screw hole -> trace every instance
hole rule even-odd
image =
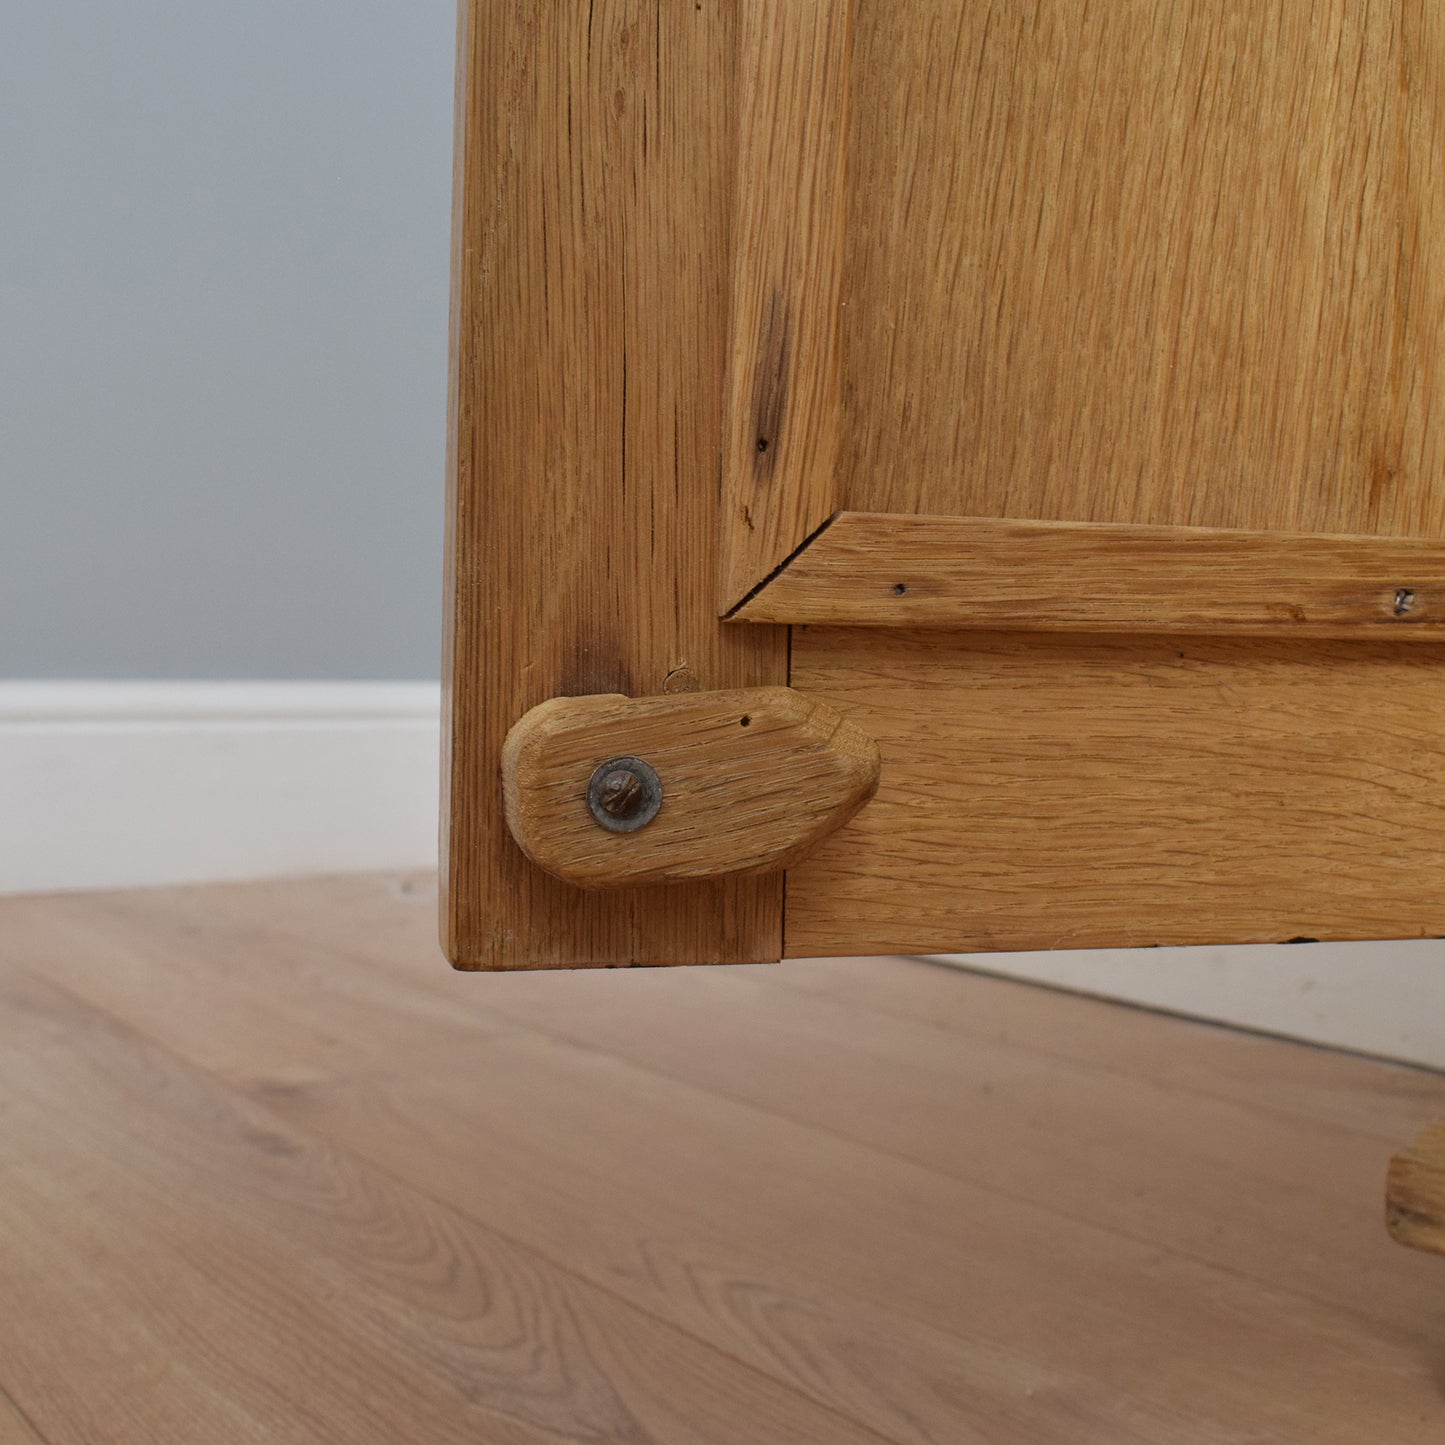
[[[899,583],[894,586],[892,590],[895,595],[900,597],[906,595],[908,589],[906,584]]]
[[[767,439],[760,437],[757,442],[757,450],[759,454],[763,454],[767,452],[769,448],[769,443]]]
[[[750,726],[752,720],[750,715],[744,715],[740,721],[740,726],[745,728]]]

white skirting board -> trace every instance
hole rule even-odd
[[[1188,1016],[1437,1069],[1445,1069],[1445,942],[1433,939],[1386,942],[1112,950],[945,956],[940,962]]]
[[[440,689],[436,683],[104,683],[0,682],[0,894],[275,877],[372,869],[414,869],[436,865],[439,788]]]

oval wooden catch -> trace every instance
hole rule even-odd
[[[514,839],[536,865],[578,887],[600,889],[782,870],[799,861],[858,812],[877,790],[881,759],[875,741],[830,706],[783,686],[635,699],[611,695],[553,699],[533,709],[512,728],[504,747],[502,769],[506,817]],[[627,775],[628,760],[641,760],[660,783],[661,803],[650,821],[623,832],[594,816],[594,807],[640,816],[650,809],[652,778]],[[615,759],[623,763],[619,776],[598,770]]]

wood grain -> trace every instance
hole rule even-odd
[[[1380,1191],[1389,1144],[1381,1128],[1346,1127],[1338,1106],[1304,1124],[1275,1107],[1260,1085],[1219,1099],[1203,1078],[1183,1088],[1171,1069],[1108,1068],[1104,1043],[1089,1040],[1071,1067],[1036,1049],[1032,1030],[1001,1038],[986,1010],[970,1030],[939,1026],[939,1016],[904,1018],[879,1010],[862,1033],[855,1008],[825,991],[835,962],[801,970],[815,986],[807,991],[778,989],[794,968],[725,971],[647,990],[645,1001],[625,990],[583,986],[559,1019],[553,1002],[516,989],[491,1005],[521,1027],[542,1027],[588,1049],[626,1058],[663,1077],[828,1131],[972,1185],[995,1185],[1022,1202],[1038,1200],[1065,1174],[1070,1216],[1217,1267],[1239,1269],[1256,1281],[1395,1326],[1402,1308],[1422,1319],[1442,1316],[1439,1281],[1428,1269],[1403,1279],[1380,1223]],[[921,1004],[927,993],[912,977],[873,958],[867,966],[905,999]],[[1319,1240],[1353,1233],[1374,1247],[1356,1252],[1347,1272]],[[1405,1128],[1410,1133],[1443,1086],[1438,1077],[1419,1089]],[[1241,1193],[1235,1166],[1247,1158],[1255,1187]],[[1334,1169],[1334,1179],[1303,1198],[1297,1179],[1323,1180]],[[879,1089],[880,1058],[894,1060],[888,1089]],[[1139,1167],[1150,1156],[1170,1159],[1167,1171]],[[1103,1034],[1114,1035],[1113,1010],[1101,1010]],[[1068,1013],[1078,1028],[1084,1011],[1070,998]],[[937,1107],[946,1092],[961,1102],[954,1110]],[[1211,1073],[1225,1068],[1222,1048]]]
[[[739,115],[738,172],[724,441],[721,583],[724,612],[789,555],[835,508],[842,403],[838,340],[846,233],[845,142],[847,133],[852,11],[857,0],[787,0],[783,3],[739,6]]]
[[[544,1439],[1019,1445],[1230,1445],[1247,1440],[1435,1445],[1444,1419],[1435,1368],[1444,1316],[1423,1262],[1390,1245],[1379,1223],[1380,1133],[1356,1128],[1378,1101],[1385,1130],[1445,1113],[1441,1077],[894,960],[869,960],[878,1005],[841,996],[837,960],[769,968],[464,978],[437,967],[430,942],[433,899],[423,880],[351,879],[0,901],[0,1108],[7,1122],[0,1211],[0,1379],[56,1445],[144,1445],[151,1440]],[[1228,1108],[1209,1089],[1239,1085]]]
[[[1402,1245],[1436,1254],[1445,1254],[1445,1119],[1428,1127],[1414,1143],[1391,1159],[1387,1185],[1387,1222],[1392,1237]]]
[[[1445,10],[1425,0],[1362,7],[1351,0],[1219,0],[1207,5],[1118,0],[1110,4],[857,0],[848,148],[848,237],[842,339],[846,402],[840,504],[844,510],[1429,537],[1445,536],[1445,73]]]
[[[842,512],[734,614],[735,620],[861,626],[919,626],[1043,631],[1178,633],[1297,636],[1304,638],[1445,639],[1445,541],[1091,523],[1060,523]]]
[[[866,1433],[369,1165],[284,1122],[264,1099],[246,1100],[88,1006],[36,980],[5,979],[0,1077],[10,1157],[25,1160],[0,1193],[0,1276],[9,1306],[0,1324],[5,1370],[51,1442],[427,1440],[529,1445],[560,1439],[661,1439],[731,1445],[739,1397],[750,1400],[752,1428],[776,1444],[868,1440]]]
[[[1440,1075],[1412,1067],[1378,1068],[1376,1060],[1309,1046],[1281,1053],[1272,1038],[1240,1030],[1187,1024],[1161,1029],[1159,1014],[1049,987],[1015,988],[1013,978],[977,971],[987,960],[972,960],[977,968],[919,958],[903,977],[870,957],[829,959],[825,966],[797,960],[769,971],[767,977],[793,991],[845,1006],[930,1025],[958,1041],[960,1056],[973,1057],[976,1042],[986,1054],[997,1046],[1026,1051],[1040,1069],[1094,1067],[1132,1079],[1144,1090],[1245,1105],[1257,1114],[1276,1116],[1302,1128],[1331,1132],[1340,1128],[1393,1146],[1417,1129],[1445,1085]],[[1208,1028],[1210,1047],[1203,1054],[1177,1043]],[[1259,961],[1266,977],[1273,971],[1273,951]]]
[[[659,694],[676,685],[724,688],[786,683],[786,634],[722,627],[716,619],[717,491],[725,351],[730,202],[734,171],[733,6],[714,0],[667,6],[640,0],[464,0],[460,51],[448,593],[443,935],[448,955],[462,968],[575,966],[590,963],[754,961],[778,955],[781,927],[781,880],[756,878],[600,895],[573,891],[528,863],[504,827],[499,771],[505,733],[530,708],[553,696],[596,693]]]
[[[834,704],[878,740],[883,756],[882,787],[871,806],[789,875],[787,949],[789,956],[858,952],[958,952],[1445,935],[1445,869],[1436,842],[1445,828],[1445,749],[1437,723],[1445,707],[1445,655],[1429,645],[1130,637],[1118,639],[799,627],[793,637],[795,685]]]
[[[607,888],[687,881],[736,873],[782,870],[799,861],[858,812],[875,793],[880,773],[877,743],[830,707],[785,687],[698,693],[652,699],[601,697],[550,700],[529,712],[509,733],[502,762],[507,824],[520,847],[536,865],[580,888]],[[611,832],[600,826],[588,809],[588,789],[594,773],[610,759],[638,757],[656,772],[662,792],[660,812],[635,832]]]
[[[427,1073],[387,1074],[356,1090],[316,1088],[289,1102],[289,1116],[469,1209],[489,1212],[635,1294],[790,1362],[804,1376],[896,1439],[1106,1445],[1229,1441],[1232,1436],[1354,1444],[1361,1402],[1400,1386],[1399,1349],[1381,1342],[1378,1324],[1242,1274],[1238,1281],[1168,1245],[1146,1244],[1070,1215],[1071,1171],[1060,1167],[1047,1197],[1007,1188],[1009,1150],[985,1182],[958,1179],[789,1115],[794,1107],[774,1077],[766,1110],[610,1054],[524,1036],[485,1056],[482,1086],[466,1092],[441,1085],[438,1059]],[[529,1221],[496,1174],[496,1159],[526,1159],[529,1173],[551,1179],[569,1167],[591,1181],[589,1199],[538,1197]],[[1381,1155],[1376,1145],[1369,1175],[1355,1178],[1368,1200],[1350,1256],[1393,1254],[1379,1221]],[[1442,1417],[1426,1364],[1416,1362],[1405,1391],[1423,1412],[1408,1429],[1423,1444]],[[907,1059],[890,1051],[870,1056],[867,1083],[892,1100],[888,1071],[908,1072]],[[883,1311],[850,1339],[848,1296]],[[1300,1222],[1313,1238],[1345,1238],[1329,1211]],[[1120,1150],[1149,1178],[1162,1166],[1157,1156]],[[973,1096],[963,1088],[931,1106],[952,1115]],[[654,1013],[636,1002],[635,1037],[658,1026]],[[1412,1317],[1416,1336],[1439,1327],[1436,1309]],[[658,1149],[660,1139],[688,1140],[675,1155]],[[1124,1137],[1123,1124],[1101,1130],[1107,1142]],[[795,1061],[794,1079],[807,1076],[807,1055]]]
[[[1203,10],[1138,0],[1097,8],[1056,0],[1033,6],[849,0],[846,32],[823,29],[822,3],[750,8],[740,84],[743,108],[725,473],[724,603],[736,608],[838,511],[1397,537],[1445,536],[1445,368],[1445,15],[1422,0],[1365,9],[1335,0],[1309,11],[1285,1],[1224,0]],[[793,295],[808,299],[802,342],[776,318],[792,315]],[[836,301],[836,333],[817,319]]]

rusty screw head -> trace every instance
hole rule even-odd
[[[621,833],[634,832],[646,826],[658,815],[663,799],[661,779],[651,766],[639,758],[624,756],[605,761],[593,773],[588,790],[588,806],[596,822],[609,831]]]

